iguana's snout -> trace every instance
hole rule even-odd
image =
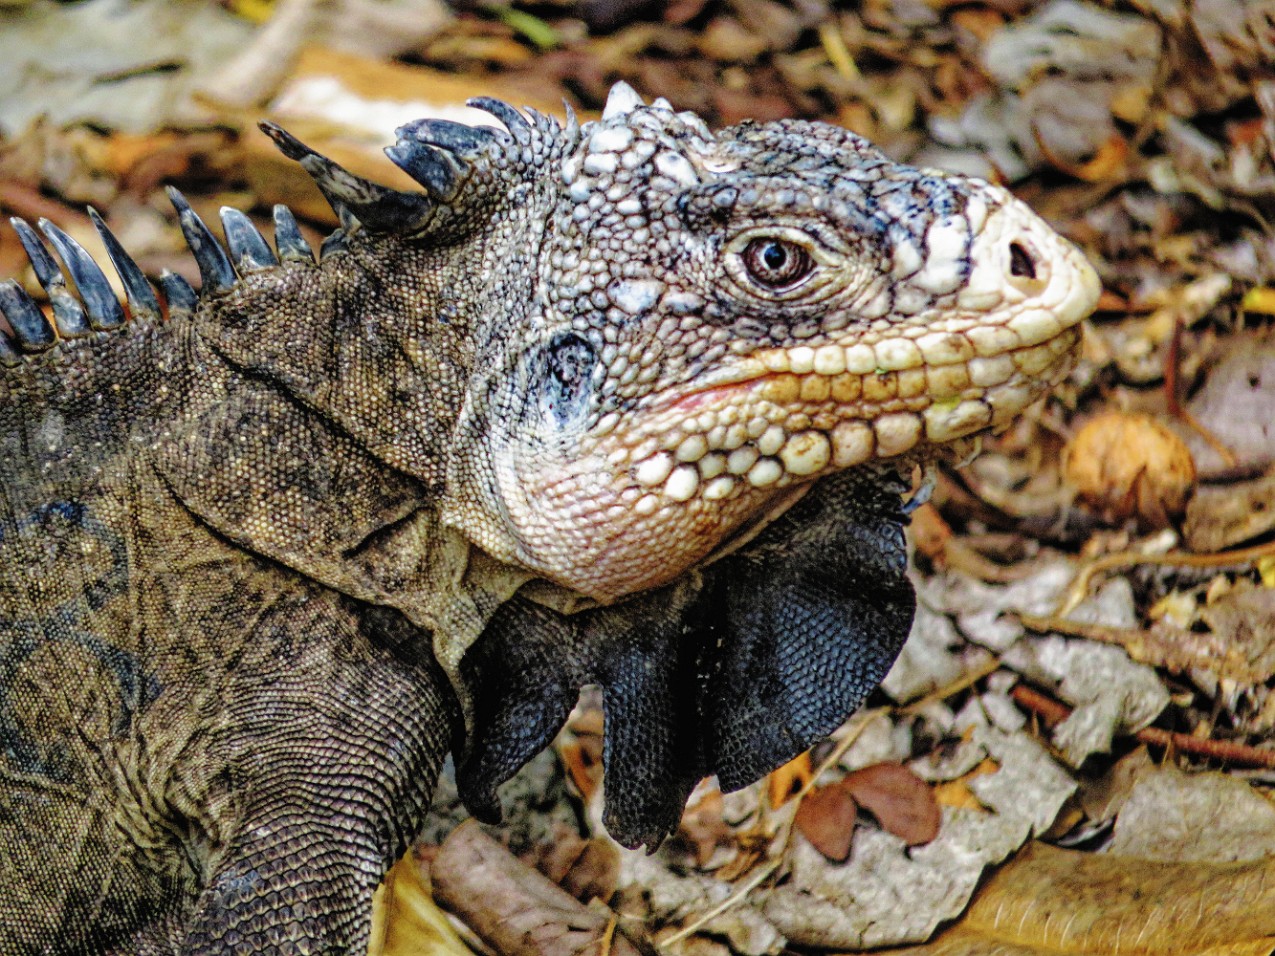
[[[824,124],[791,121],[742,125],[713,134],[692,114],[676,114],[662,101],[648,107],[620,87],[601,122],[582,127],[580,144],[561,161],[561,190],[544,243],[536,304],[541,324],[524,360],[525,411],[497,444],[495,475],[508,533],[497,552],[575,590],[606,600],[669,581],[814,478],[874,460],[933,455],[947,443],[1008,422],[1070,369],[1080,337],[1079,324],[1096,305],[1100,283],[1081,253],[1005,190],[968,178],[894,164],[859,136]]]

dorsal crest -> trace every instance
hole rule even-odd
[[[565,129],[556,119],[529,109],[524,113],[501,101],[478,97],[468,104],[491,114],[507,127],[471,126],[440,119],[420,119],[396,129],[396,143],[384,150],[390,159],[424,188],[419,193],[395,190],[359,177],[309,147],[277,125],[263,121],[261,128],[289,158],[296,160],[314,180],[343,224],[322,243],[321,259],[342,250],[350,233],[360,230],[416,238],[464,233],[467,223],[482,220],[490,197],[502,195],[523,169],[529,169],[579,140],[579,127],[569,108]],[[38,231],[20,218],[10,219],[52,307],[52,322],[15,279],[0,282],[0,311],[10,330],[0,329],[0,365],[12,365],[46,352],[61,342],[120,329],[132,321],[162,322],[165,312],[149,281],[94,209],[88,212],[124,289],[126,309],[117,299],[103,269],[80,243],[48,220],[39,220]],[[244,212],[225,206],[220,213],[225,241],[219,240],[176,188],[167,190],[202,279],[198,293],[177,274],[165,271],[157,279],[170,318],[190,314],[201,298],[230,289],[245,276],[286,263],[314,263],[315,257],[287,206],[274,207],[275,245],[273,250]]]

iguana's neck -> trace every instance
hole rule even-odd
[[[468,542],[438,522],[438,509],[453,427],[463,402],[472,360],[468,337],[473,315],[465,306],[480,299],[467,270],[455,275],[432,253],[366,244],[316,266],[284,267],[250,277],[226,294],[200,306],[190,349],[192,364],[199,365],[181,432],[165,442],[156,459],[165,479],[183,504],[222,535],[359,600],[396,607],[420,627],[457,632],[461,647],[477,637],[488,611],[526,579],[526,572],[489,566],[471,555]]]
[[[367,237],[316,266],[281,266],[246,278],[235,289],[205,305],[197,317],[196,336],[225,362],[231,373],[267,382],[325,424],[344,434],[389,467],[436,487],[442,480],[449,438],[468,379],[473,351],[469,341],[472,317],[465,304],[481,297],[469,276],[452,268],[447,250],[415,249],[397,240]]]

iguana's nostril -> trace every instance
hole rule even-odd
[[[1019,242],[1010,242],[1009,248],[1010,256],[1010,274],[1015,277],[1033,280],[1037,278],[1035,258],[1029,248]]]

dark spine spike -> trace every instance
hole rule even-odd
[[[14,279],[0,282],[0,313],[9,323],[18,347],[24,352],[42,352],[52,347],[58,340],[53,328],[39,307]]]
[[[475,156],[487,150],[505,134],[493,127],[483,126],[471,126],[446,120],[434,119],[420,119],[405,124],[394,131],[399,145],[405,141],[425,144],[447,150],[462,157]]]
[[[66,271],[74,283],[87,313],[90,324],[95,330],[108,331],[117,329],[124,324],[126,318],[123,308],[118,301],[103,271],[80,244],[47,219],[40,219],[38,223],[40,229],[53,246],[62,260]]]
[[[302,235],[294,215],[286,205],[276,204],[273,208],[275,231],[275,243],[279,259],[285,261],[314,263],[314,252]]]
[[[18,236],[31,263],[37,279],[49,298],[53,310],[54,320],[59,336],[65,338],[81,337],[89,334],[92,330],[82,304],[67,288],[64,277],[55,261],[35,232],[24,220],[14,217],[10,221]]]
[[[194,311],[198,303],[198,296],[188,282],[180,276],[168,270],[163,270],[159,277],[159,284],[167,303],[169,320],[189,317]]]
[[[201,276],[201,292],[228,290],[236,283],[237,277],[229,258],[221,245],[178,190],[170,186],[167,191],[171,202],[178,213],[180,227],[197,263]]]
[[[316,183],[333,209],[340,215],[344,209],[368,229],[376,232],[409,233],[417,229],[429,216],[434,204],[427,196],[417,193],[399,192],[358,177],[310,148],[273,123],[263,122],[260,127],[286,156],[299,162]]]
[[[109,229],[95,209],[89,206],[88,213],[106,249],[113,266],[123,285],[130,314],[136,320],[157,320],[161,314],[160,305],[149,283],[136,263]]]
[[[500,120],[519,143],[527,143],[531,137],[531,126],[523,114],[506,102],[489,97],[478,97],[467,100],[467,105],[485,111]]]
[[[220,215],[230,255],[235,267],[241,275],[278,265],[278,260],[266,241],[246,214],[231,207],[221,207]]]
[[[385,149],[386,155],[407,174],[427,189],[431,196],[443,203],[454,199],[462,179],[463,170],[446,151],[434,148],[424,143],[407,141]]]

